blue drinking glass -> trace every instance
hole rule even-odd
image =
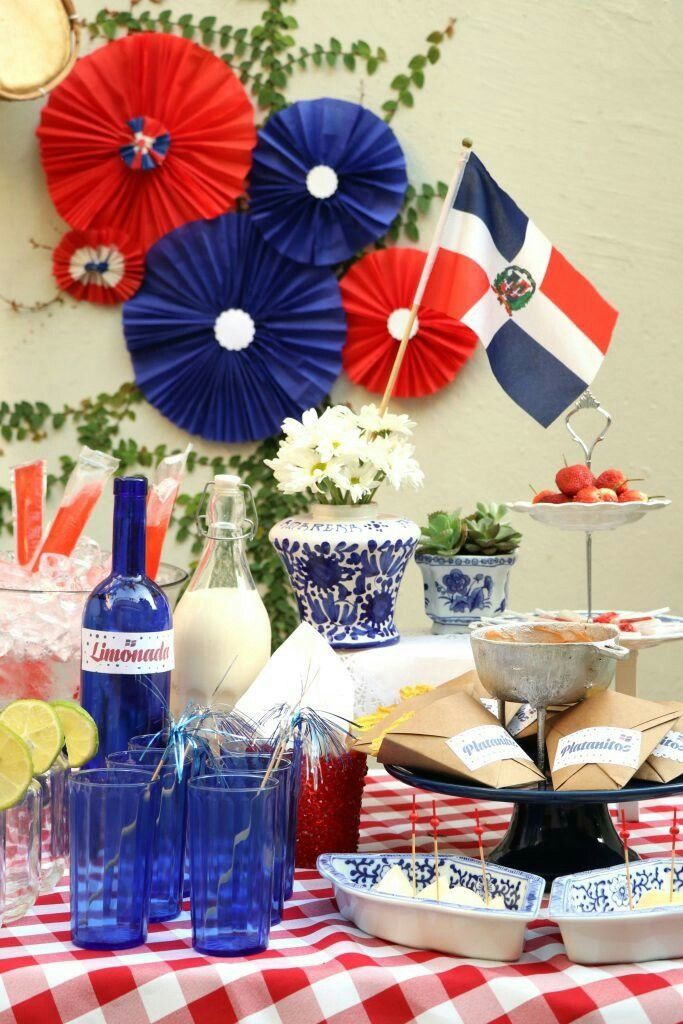
[[[184,870],[187,828],[187,784],[190,774],[191,763],[188,757],[183,765],[179,777],[175,759],[168,754],[158,776],[161,783],[161,794],[155,831],[152,870],[150,910],[150,921],[156,922],[170,920],[178,916],[182,908]],[[165,754],[165,747],[150,747],[149,748],[116,752],[107,756],[107,766],[111,768],[132,766],[148,772],[151,778]]]
[[[276,795],[279,781],[271,777],[265,783],[261,775],[234,772],[196,777],[189,782],[189,825],[193,946],[198,952],[220,956],[244,956],[267,949],[272,904]]]
[[[111,769],[90,769],[73,774],[70,779],[70,868],[72,941],[79,946],[90,949],[122,949],[142,945],[146,941],[150,904],[152,854],[155,824],[158,814],[161,786],[159,781],[152,782],[148,771],[127,767]]]
[[[279,784],[276,791],[275,828],[273,895],[271,914],[271,925],[279,923],[282,918],[284,899],[287,845],[289,821],[289,793],[291,782],[291,761],[283,757],[276,768],[271,771],[271,776],[277,779]],[[217,759],[216,765],[218,773],[254,773],[263,776],[267,772],[272,760],[272,754],[245,751],[228,753]]]
[[[207,748],[199,747],[191,747],[189,755],[191,760],[190,777],[194,777],[204,774],[210,770],[211,766],[207,752]],[[148,749],[155,745],[168,742],[168,734],[156,734],[150,733],[132,737],[128,743],[129,750]],[[189,839],[185,847],[185,859],[183,889],[183,898],[188,898],[190,894],[189,847]]]
[[[296,735],[288,748],[284,751],[284,755],[291,763],[287,796],[288,810],[287,835],[284,874],[284,901],[292,897],[295,870],[298,806],[301,784],[302,756],[303,749],[300,737]],[[274,744],[271,740],[261,739],[227,741],[223,746],[224,755],[241,752],[263,753],[271,755],[274,749]]]

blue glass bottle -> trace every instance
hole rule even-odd
[[[129,739],[142,733],[156,732],[162,727],[168,705],[173,653],[172,615],[167,599],[158,585],[145,575],[145,539],[147,480],[143,477],[127,477],[114,480],[114,518],[111,574],[94,588],[84,607],[81,664],[81,703],[95,719],[99,730],[99,750],[89,767],[103,766],[107,754],[127,748]]]

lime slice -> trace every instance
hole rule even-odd
[[[64,744],[64,736],[59,719],[54,709],[46,702],[33,699],[22,699],[14,701],[5,707],[0,714],[0,721],[28,743],[35,774],[41,774],[47,771],[61,751]]]
[[[30,751],[28,746],[24,740],[5,725],[0,722],[0,811],[3,811],[19,803],[23,798],[33,777],[34,769]]]
[[[81,767],[89,761],[96,755],[99,745],[98,729],[94,720],[87,711],[76,702],[61,700],[51,701],[51,706],[57,714],[65,737],[69,766],[73,768]]]

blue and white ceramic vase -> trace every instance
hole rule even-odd
[[[407,563],[415,551],[420,533],[418,525],[406,518],[378,513],[374,505],[342,506],[315,504],[308,513],[282,520],[271,529],[269,536],[287,571],[297,602],[300,619],[314,626],[334,648],[364,648],[386,646],[399,642],[399,634],[394,622],[396,598]]]
[[[470,624],[478,621],[484,616],[502,614],[506,609],[508,597],[509,573],[516,560],[516,554],[493,556],[457,555],[450,557],[418,553],[415,558],[423,575],[425,610],[432,622],[432,633],[450,633],[466,631]]]

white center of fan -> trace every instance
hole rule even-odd
[[[255,325],[251,316],[245,310],[232,308],[220,313],[214,324],[214,332],[217,342],[228,351],[239,351],[249,346],[255,337]]]
[[[335,194],[337,190],[339,182],[338,176],[333,168],[327,165],[322,164],[312,167],[309,171],[306,178],[306,186],[310,194],[317,199],[325,199],[329,198]]]
[[[387,320],[387,329],[392,338],[397,341],[401,341],[410,315],[410,309],[406,307],[401,307],[392,311]],[[413,339],[419,328],[419,321],[416,315],[410,331],[409,338]]]

